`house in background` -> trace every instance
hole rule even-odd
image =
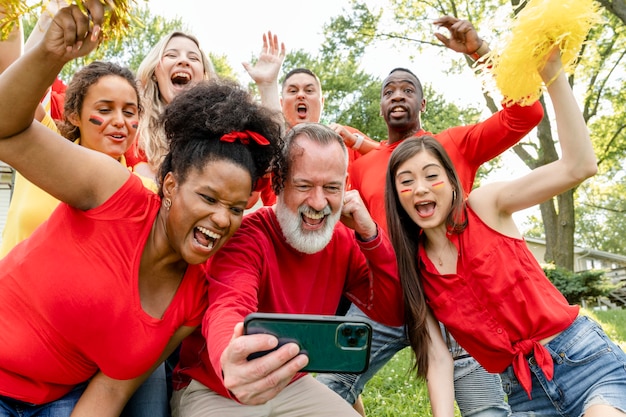
[[[622,268],[626,268],[626,256],[613,254],[608,252],[578,247],[574,247],[574,272],[602,269],[608,271]],[[533,238],[529,237],[525,237],[527,245],[537,260],[541,263],[545,263],[544,259],[546,247],[546,242],[542,239]]]
[[[610,279],[613,284],[622,284],[622,288],[612,292],[608,298],[612,304],[606,303],[602,300],[598,301],[612,307],[620,306],[622,307],[626,306],[626,256],[586,248],[574,247],[574,272],[579,272],[591,270],[605,270],[605,276]],[[545,263],[544,259],[546,247],[545,240],[529,237],[525,237],[527,245],[537,260],[541,263]]]

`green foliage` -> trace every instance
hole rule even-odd
[[[405,348],[394,356],[368,383],[363,394],[363,399],[366,411],[367,417],[385,417],[418,416],[422,417],[433,416],[428,395],[428,390],[425,382],[416,378],[415,374],[411,370],[413,356],[410,348]],[[455,416],[461,416],[458,407],[455,411]]]
[[[626,249],[623,232],[626,228],[626,177],[624,172],[603,173],[586,182],[578,191],[579,203],[576,213],[576,240],[581,246],[616,254],[626,256]],[[626,164],[626,158],[621,158],[622,164]]]
[[[228,59],[226,55],[218,55],[213,53],[209,53],[209,58],[213,65],[216,73],[221,77],[233,80],[238,82],[237,76],[234,70],[228,62]]]
[[[132,12],[136,19],[128,29],[128,35],[120,40],[105,41],[93,52],[85,57],[76,59],[67,63],[60,74],[60,78],[68,84],[74,73],[81,68],[93,61],[110,61],[127,67],[136,72],[142,60],[154,45],[164,36],[174,30],[187,31],[180,18],[168,19],[161,16],[151,14],[149,6],[146,4],[141,7],[134,7]],[[35,25],[38,17],[32,14],[24,17],[24,28],[25,36],[29,36]]]
[[[552,266],[544,267],[544,272],[548,278],[564,296],[570,304],[581,304],[582,300],[589,301],[593,301],[596,297],[605,296],[614,289],[616,288],[605,276],[604,271],[585,271],[576,273],[562,268]]]
[[[145,1],[142,7],[133,6],[133,21],[128,29],[128,34],[120,40],[105,41],[93,52],[86,57],[76,59],[69,62],[65,65],[59,76],[64,82],[68,83],[76,71],[94,61],[109,61],[128,67],[135,73],[146,55],[161,38],[173,31],[181,31],[187,33],[191,33],[180,17],[169,19],[159,15],[155,15],[150,12],[149,6]],[[218,74],[227,78],[236,79],[233,69],[229,65],[225,56],[209,54],[210,58],[213,63]],[[26,14],[23,19],[25,37],[29,35],[35,27],[38,16],[33,14]]]
[[[602,310],[595,311],[583,310],[583,314],[587,315],[603,325],[602,327],[609,337],[624,349],[626,349],[626,310],[622,309],[612,309],[604,311]]]

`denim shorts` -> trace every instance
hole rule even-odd
[[[570,326],[555,338],[545,345],[554,361],[554,377],[549,382],[531,354],[527,359],[531,370],[532,383],[531,400],[520,385],[514,374],[511,366],[501,374],[503,388],[508,397],[508,401],[515,417],[542,415],[581,417],[590,405],[601,404],[610,405],[626,413],[626,355],[619,346],[612,342],[596,322],[585,316],[579,316]]]

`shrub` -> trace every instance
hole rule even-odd
[[[552,265],[548,265],[543,268],[545,273],[548,278],[564,296],[570,304],[581,304],[583,300],[588,301],[592,301],[601,296],[606,296],[612,291],[618,287],[611,283],[609,279],[605,277],[604,271],[584,271],[576,273],[563,268]]]

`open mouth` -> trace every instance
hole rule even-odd
[[[171,80],[174,85],[184,86],[191,82],[191,75],[187,73],[183,72],[177,72],[172,75]]]
[[[404,114],[408,112],[407,111],[404,107],[398,106],[396,106],[391,109],[389,113],[394,116],[399,116]]]
[[[307,112],[307,108],[305,104],[299,104],[296,109],[299,116],[304,117],[306,116]]]
[[[311,226],[317,226],[321,224],[326,216],[323,212],[310,212],[305,213],[302,214],[301,217],[304,223]]]
[[[209,250],[212,250],[216,243],[221,236],[203,227],[199,226],[194,229],[194,236],[197,242]]]
[[[416,210],[421,217],[426,217],[430,216],[434,213],[435,207],[435,203],[433,202],[421,202],[423,203],[416,204],[415,207]]]

